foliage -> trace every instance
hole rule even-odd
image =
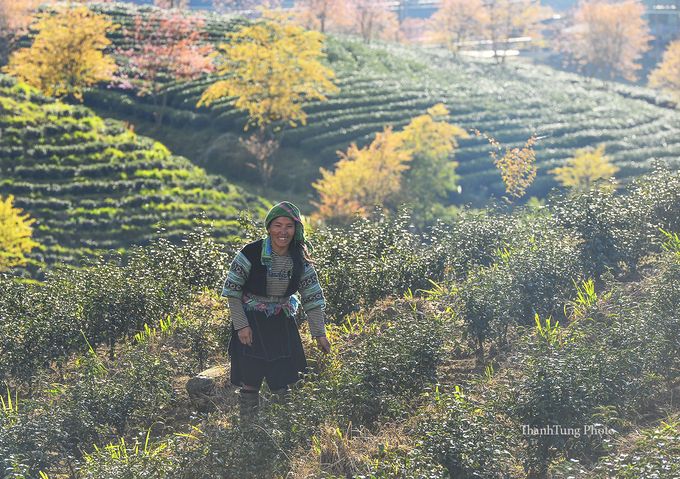
[[[454,170],[459,164],[450,160],[458,144],[455,137],[463,139],[470,137],[466,131],[443,120],[450,112],[440,103],[427,110],[427,114],[416,117],[397,134],[403,143],[401,148],[405,149],[411,157],[409,168],[403,175],[404,193],[403,200],[413,204],[414,214],[420,223],[431,224],[440,216],[440,212],[436,210],[435,205],[445,203],[448,198],[448,194],[456,188],[459,179]]]
[[[13,206],[14,197],[10,194],[5,201],[0,195],[0,272],[3,272],[12,267],[25,264],[26,260],[23,254],[31,251],[38,244],[31,239],[32,230],[31,226],[35,221],[35,219],[29,219],[29,215],[21,215],[22,210]]]
[[[650,479],[658,477],[671,477],[680,471],[680,423],[667,423],[663,422],[661,426],[655,428],[642,431],[640,438],[629,452],[611,453],[599,462],[591,477],[602,479],[613,477],[624,479]]]
[[[525,427],[523,438],[527,447],[522,459],[525,469],[530,476],[542,477],[547,466],[561,451],[571,458],[579,453],[592,453],[601,450],[603,435],[588,434],[584,426],[599,424],[609,430],[619,426],[612,419],[618,417],[638,408],[649,394],[651,388],[646,376],[642,375],[643,362],[633,344],[620,344],[618,333],[623,332],[615,326],[610,333],[599,330],[597,343],[589,342],[588,337],[595,334],[594,327],[585,322],[573,325],[567,330],[556,325],[558,341],[544,341],[542,337],[528,338],[520,356],[523,372],[512,377],[510,388],[512,399],[510,411],[520,425]],[[549,427],[560,432],[549,434],[532,434],[533,430]],[[578,432],[568,432],[568,428],[578,428]],[[603,324],[604,329],[612,326]]]
[[[365,43],[369,43],[373,38],[379,38],[396,40],[396,33],[397,21],[396,14],[388,9],[387,5],[369,0],[349,0],[349,9],[348,13],[351,19],[351,23],[350,32],[361,37]]]
[[[159,322],[180,313],[191,301],[194,293],[207,288],[214,288],[223,277],[225,265],[219,261],[223,253],[211,238],[209,230],[197,230],[180,248],[165,240],[159,240],[144,248],[136,247],[129,252],[127,260],[123,263],[118,255],[108,258],[101,257],[79,270],[63,268],[47,276],[47,281],[42,285],[18,284],[9,280],[2,280],[3,300],[0,306],[0,342],[5,360],[1,366],[0,377],[12,376],[16,381],[31,382],[38,372],[50,364],[61,364],[74,352],[83,352],[104,343],[110,347],[110,359],[115,358],[115,345],[132,338],[145,327],[158,328]],[[192,337],[191,331],[181,331],[187,336]],[[15,331],[24,331],[18,336]]]
[[[27,34],[27,30],[30,24],[34,21],[38,6],[42,4],[53,3],[53,0],[44,1],[40,0],[0,0],[0,64],[5,65],[11,52],[17,48],[18,41],[22,36]]]
[[[647,22],[643,18],[645,10],[642,5],[630,2],[615,3],[604,0],[581,0],[574,16],[574,22],[582,28],[573,29],[567,40],[571,45],[570,54],[590,76],[600,74],[603,80],[614,80],[618,74],[626,80],[636,81],[636,73],[641,67],[637,62],[650,47],[648,44],[652,38]]]
[[[610,178],[621,169],[610,164],[610,157],[604,155],[604,145],[600,145],[597,149],[588,148],[578,149],[573,158],[567,159],[567,166],[559,167],[548,171],[549,174],[554,174],[562,186],[571,187],[577,190],[588,190],[594,182],[603,178]]]
[[[388,217],[379,209],[369,218],[358,219],[347,229],[331,228],[313,235],[315,268],[327,300],[326,315],[334,323],[341,324],[347,316],[386,296],[401,296],[408,291],[427,290],[432,286],[429,280],[440,281],[447,273],[447,232],[437,230],[428,235],[412,232],[410,215],[403,209],[397,217]]]
[[[86,6],[69,8],[61,6],[54,15],[50,12],[39,14],[39,20],[32,28],[37,31],[31,48],[23,48],[12,55],[9,65],[2,70],[49,95],[64,96],[82,99],[82,89],[100,82],[110,80],[116,66],[110,56],[103,54],[102,50],[112,43],[105,35],[118,27],[103,16],[93,14]]]
[[[680,102],[680,39],[670,43],[663,54],[662,60],[658,65],[651,73],[648,79],[650,87],[657,88],[671,92]]]
[[[174,156],[160,144],[133,133],[122,122],[102,119],[84,107],[61,104],[8,77],[1,77],[0,100],[4,108],[0,121],[3,132],[0,142],[0,167],[4,171],[0,189],[3,199],[15,195],[14,205],[39,222],[33,232],[33,239],[42,245],[27,254],[27,267],[14,269],[19,276],[42,278],[40,268],[61,263],[78,265],[82,257],[95,257],[97,250],[126,249],[133,244],[145,245],[158,236],[158,230],[169,241],[177,243],[196,226],[211,223],[216,240],[226,244],[237,232],[239,211],[249,208],[261,215],[268,206],[260,199],[194,166],[184,158]]]
[[[544,137],[534,147],[538,169],[536,178],[520,201],[533,196],[546,197],[557,183],[547,172],[574,155],[576,148],[604,145],[613,163],[623,169],[616,176],[622,184],[653,169],[652,157],[665,161],[673,168],[680,151],[679,114],[670,107],[676,103],[669,94],[630,84],[609,83],[607,90],[580,75],[541,66],[510,62],[500,70],[487,62],[462,57],[455,60],[447,50],[373,41],[370,45],[355,37],[329,35],[324,43],[326,60],[337,76],[338,92],[328,95],[329,101],[312,102],[303,108],[308,115],[307,124],[288,130],[281,140],[270,184],[285,184],[296,195],[314,195],[312,184],[320,177],[319,166],[329,170],[337,160],[336,150],[345,151],[354,142],[360,148],[369,144],[385,125],[393,125],[395,132],[436,103],[445,103],[452,110],[446,121],[462,128],[482,130],[505,146],[523,148],[517,138]],[[228,171],[230,180],[253,182],[258,178],[252,169],[243,167],[247,161],[254,162],[234,138],[228,143],[224,131],[237,131],[248,121],[248,113],[234,108],[229,97],[214,101],[209,108],[195,108],[203,92],[214,79],[203,78],[169,89],[164,128],[155,131],[152,97],[139,98],[106,89],[91,90],[85,94],[85,102],[102,115],[113,108],[135,126],[135,132],[154,135],[174,152],[203,165],[212,173]],[[455,160],[465,167],[457,168],[462,192],[451,192],[449,203],[484,208],[490,197],[502,198],[506,187],[499,177],[482,139],[459,140]],[[237,30],[244,22],[231,16],[204,15],[207,33],[212,42],[219,43],[225,32]],[[97,5],[97,12],[108,14],[122,25],[132,25],[137,15],[151,15],[152,7]]]
[[[485,32],[492,43],[492,47],[497,63],[505,63],[506,53],[512,38],[529,37],[536,41],[542,36],[539,28],[539,3],[531,0],[510,1],[506,0],[488,0],[484,5],[486,12]]]
[[[429,114],[416,117],[401,131],[394,133],[387,126],[369,146],[359,149],[354,143],[345,153],[339,152],[341,158],[333,172],[321,168],[322,179],[313,184],[320,197],[317,214],[322,220],[337,224],[349,224],[356,215],[367,216],[369,208],[380,204],[387,211],[394,211],[404,202],[412,202],[415,215],[419,224],[430,223],[442,212],[441,203],[456,186],[455,162],[450,161],[454,148],[458,146],[455,137],[468,138],[465,131],[444,121],[434,121],[450,113],[441,103],[427,110]]]
[[[535,161],[535,154],[533,147],[536,141],[534,136],[527,141],[522,149],[516,148],[511,149],[507,146],[505,155],[501,157],[493,150],[490,153],[494,160],[494,164],[501,170],[503,180],[507,186],[506,193],[508,193],[512,199],[505,199],[510,203],[514,205],[518,199],[525,195],[526,190],[534,179],[536,175],[537,167],[531,164]],[[500,150],[500,144],[491,137],[489,141],[495,149]]]
[[[569,297],[569,291],[573,281],[580,277],[580,251],[575,247],[576,241],[572,234],[556,225],[551,218],[537,218],[509,229],[503,239],[506,245],[498,248],[489,258],[494,262],[485,267],[472,268],[465,281],[456,292],[454,309],[464,322],[468,338],[476,340],[478,354],[484,356],[484,343],[496,339],[500,345],[505,344],[510,327],[533,325],[536,314],[543,318],[560,317]]]
[[[119,47],[112,53],[122,67],[114,80],[119,88],[133,88],[141,95],[151,94],[154,99],[156,125],[161,126],[167,102],[169,84],[176,81],[184,82],[197,79],[203,75],[215,71],[208,55],[214,50],[211,44],[205,44],[204,24],[200,18],[195,16],[186,16],[180,13],[169,13],[164,10],[158,10],[153,16],[145,18],[138,16],[133,27],[129,29],[123,26],[122,33],[126,47]]]
[[[335,31],[342,27],[342,21],[349,21],[348,15],[346,11],[348,7],[348,2],[341,0],[302,0],[295,3],[294,21],[309,30],[316,30],[322,33],[329,31]]]
[[[320,201],[317,205],[318,209],[317,216],[334,224],[349,225],[357,215],[365,217],[370,214],[369,210],[377,205],[381,205],[388,211],[395,211],[404,197],[402,190],[402,179],[412,158],[408,151],[402,147],[403,143],[399,135],[387,127],[382,133],[378,133],[371,145],[360,149],[353,143],[346,153],[338,152],[341,158],[333,172],[321,168],[322,178],[313,184],[319,195]]]
[[[472,396],[463,393],[458,385],[451,393],[436,389],[430,396],[432,412],[428,411],[419,418],[416,432],[420,440],[422,450],[432,455],[436,461],[444,466],[450,478],[504,478],[510,467],[511,450],[514,445],[509,429],[503,425],[499,412],[492,401],[478,401]]]
[[[338,91],[332,81],[334,74],[329,68],[319,63],[318,58],[323,56],[322,49],[323,36],[317,32],[305,31],[300,27],[284,24],[285,18],[279,12],[265,12],[267,20],[242,28],[239,32],[227,33],[228,43],[220,44],[220,48],[224,53],[217,56],[219,76],[227,75],[227,79],[212,84],[203,94],[198,104],[208,104],[224,96],[236,97],[234,107],[249,111],[249,124],[258,126],[280,121],[292,124],[306,123],[306,115],[302,109],[305,103],[315,100],[326,100],[325,93]]]
[[[483,34],[484,28],[488,23],[488,14],[481,0],[444,0],[439,8],[430,18],[428,24],[433,40],[444,45],[455,53],[459,51],[464,46],[465,42],[472,41],[479,37]]]
[[[267,130],[268,125],[275,124],[274,132],[280,131],[283,125],[297,126],[298,122],[306,124],[306,116],[303,106],[313,100],[326,101],[326,93],[338,91],[332,82],[334,75],[333,71],[320,63],[318,59],[324,56],[322,49],[324,36],[317,32],[304,30],[300,27],[286,23],[289,19],[281,12],[262,9],[265,21],[242,27],[239,31],[226,33],[228,43],[219,44],[224,53],[217,56],[217,73],[226,79],[215,82],[204,91],[198,104],[208,106],[214,101],[226,96],[234,98],[234,108],[248,111],[249,117],[244,129],[254,125],[260,130],[244,143],[246,147],[256,158],[256,166],[264,186],[268,185],[272,170],[271,157],[279,145],[278,139],[268,138],[273,133]]]

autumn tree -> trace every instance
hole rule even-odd
[[[176,9],[187,8],[189,4],[189,0],[154,0],[154,5],[164,9]]]
[[[589,76],[600,75],[603,80],[614,80],[618,74],[626,80],[635,81],[637,77],[635,72],[641,68],[637,62],[650,47],[649,43],[652,38],[647,22],[643,17],[646,8],[642,3],[632,2],[613,3],[603,0],[581,0],[574,16],[574,26],[564,34],[564,41],[570,54],[581,69]]]
[[[260,7],[266,4],[269,9],[274,9],[280,6],[283,0],[270,0],[266,2],[259,0],[212,0],[212,4],[217,12],[226,13],[234,13],[246,18],[258,18],[262,16],[262,11]]]
[[[488,15],[482,0],[442,0],[440,7],[430,18],[428,24],[432,39],[435,43],[441,43],[454,52],[459,51],[462,43],[482,37],[486,26],[489,22]]]
[[[397,14],[389,10],[387,3],[379,0],[348,0],[348,14],[352,18],[351,27],[351,32],[362,37],[367,44],[372,39],[379,38],[391,40],[395,40],[398,35],[399,27]]]
[[[658,88],[672,93],[680,103],[680,39],[670,43],[663,55],[661,63],[652,71],[649,77],[649,87]]]
[[[303,109],[304,105],[313,100],[326,100],[326,93],[338,91],[333,82],[334,72],[319,62],[319,58],[325,56],[322,52],[325,37],[319,32],[305,30],[300,27],[286,23],[287,17],[278,12],[263,10],[266,19],[251,25],[242,27],[239,31],[227,33],[228,43],[219,45],[221,53],[217,55],[218,72],[224,79],[212,84],[203,94],[199,103],[208,105],[221,97],[233,97],[234,107],[249,112],[249,118],[244,130],[254,127],[256,131],[249,139],[250,151],[266,151],[267,155],[256,157],[258,170],[264,187],[268,183],[272,169],[271,159],[275,148],[266,148],[266,144],[275,145],[286,126],[295,126],[299,123],[306,124],[306,114]]]
[[[485,31],[491,42],[494,55],[498,63],[504,63],[511,40],[526,37],[536,41],[541,35],[538,28],[540,17],[540,3],[535,0],[484,0],[487,21]]]
[[[132,88],[141,96],[152,95],[154,101],[156,126],[161,126],[167,104],[168,86],[178,81],[190,81],[215,70],[209,55],[215,50],[211,45],[203,42],[205,35],[202,30],[203,22],[200,17],[159,10],[148,17],[137,16],[132,29],[122,28],[126,47],[120,47],[113,52],[121,67],[120,73],[116,78],[116,85],[120,88]]]
[[[82,99],[82,89],[102,81],[108,81],[117,67],[112,58],[101,51],[111,44],[105,34],[118,28],[103,15],[95,15],[86,7],[82,6],[71,8],[60,6],[53,12],[40,13],[38,22],[32,27],[37,33],[30,48],[23,48],[13,53],[9,64],[2,70],[48,95],[63,96]]]
[[[450,112],[440,103],[429,109],[427,114],[416,117],[400,132],[394,132],[389,128],[377,135],[375,140],[368,146],[360,149],[353,143],[346,153],[337,152],[342,156],[333,172],[321,168],[322,178],[313,185],[319,195],[317,216],[332,223],[347,224],[358,214],[366,216],[374,205],[380,204],[388,211],[395,212],[402,203],[412,203],[415,219],[421,224],[429,223],[446,209],[443,205],[447,202],[448,192],[455,190],[458,177],[455,173],[456,162],[452,161],[453,151],[457,146],[456,137],[464,138],[468,136],[465,131],[442,120]]]
[[[299,0],[295,2],[295,8],[294,19],[295,23],[311,30],[316,30],[325,33],[328,27],[337,26],[336,31],[340,31],[344,28],[340,26],[343,18],[347,18],[347,0]]]
[[[403,188],[406,194],[403,199],[412,204],[414,215],[422,223],[429,223],[442,213],[441,205],[447,202],[448,194],[456,189],[459,177],[455,172],[458,163],[452,160],[454,150],[458,145],[456,138],[469,138],[468,132],[443,120],[449,112],[442,103],[427,110],[427,114],[416,117],[401,131],[396,134],[402,142],[401,149],[406,151],[411,158],[410,167],[404,174]]]
[[[548,171],[549,174],[553,174],[562,186],[572,188],[576,190],[583,191],[589,189],[594,182],[600,179],[613,177],[612,176],[621,169],[616,167],[610,163],[610,157],[604,155],[605,146],[601,145],[596,149],[589,147],[576,150],[574,157],[567,159],[567,165],[562,167],[558,167]]]
[[[381,205],[388,211],[395,212],[402,199],[402,180],[404,171],[408,169],[411,158],[408,152],[402,148],[403,140],[388,127],[381,133],[377,133],[375,140],[370,145],[360,149],[353,143],[345,153],[339,151],[340,159],[334,171],[321,169],[322,178],[312,184],[319,196],[319,202],[314,204],[318,209],[315,216],[335,224],[347,225],[358,215],[367,216],[374,205]]]
[[[4,201],[0,195],[0,272],[6,271],[12,267],[26,264],[24,253],[30,252],[38,244],[31,239],[32,232],[31,225],[36,219],[29,219],[29,215],[21,215],[22,210],[13,206],[14,197],[10,194]]]
[[[494,139],[481,134],[488,139],[493,148],[490,153],[496,167],[501,170],[501,176],[506,185],[506,192],[511,198],[504,197],[506,201],[514,206],[518,199],[522,197],[536,176],[537,168],[533,163],[535,160],[535,153],[533,149],[536,139],[533,137],[528,140],[522,148],[512,148],[506,147],[505,153],[502,157],[498,152],[502,150],[501,145]]]

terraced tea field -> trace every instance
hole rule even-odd
[[[365,145],[387,124],[398,129],[436,103],[444,102],[451,111],[449,121],[467,129],[477,129],[507,146],[521,146],[532,135],[540,138],[536,146],[538,176],[527,194],[542,197],[556,184],[547,171],[562,164],[580,147],[606,144],[606,152],[621,169],[617,176],[622,180],[646,172],[656,157],[675,167],[680,163],[680,115],[667,95],[645,88],[614,83],[605,89],[601,82],[540,66],[512,62],[501,68],[491,62],[452,57],[451,53],[444,50],[378,42],[367,45],[354,37],[329,37],[327,44],[328,62],[336,72],[340,91],[327,102],[314,102],[305,109],[309,114],[307,125],[287,130],[278,161],[282,167],[274,179],[292,184],[304,192],[311,192],[310,183],[319,176],[318,167],[330,168],[338,159],[336,150],[343,150],[352,142]],[[229,171],[229,179],[254,179],[248,168],[234,169],[237,142],[225,143],[225,136],[242,134],[246,115],[233,109],[229,100],[217,101],[209,108],[195,108],[202,92],[215,78],[204,78],[193,83],[171,87],[166,126],[153,134],[173,151],[201,164],[212,164],[211,171]],[[490,195],[503,196],[504,187],[489,155],[486,139],[474,137],[461,143],[456,155],[463,193],[451,196],[452,203],[474,202],[482,205]],[[100,88],[86,95],[86,103],[101,113],[129,120],[146,132],[153,123],[153,100]],[[220,42],[222,33],[239,25],[233,18],[212,15],[206,18],[211,40]],[[114,17],[117,22],[129,22],[136,10],[99,4],[95,7],[104,13],[117,7]]]
[[[31,272],[43,265],[61,262],[76,264],[81,257],[100,249],[122,249],[134,244],[141,245],[156,237],[159,223],[165,227],[164,237],[177,242],[200,222],[199,218],[205,211],[205,218],[213,223],[216,240],[224,241],[238,232],[238,213],[250,206],[260,216],[267,206],[260,198],[246,193],[217,176],[210,176],[184,158],[172,155],[164,146],[150,139],[132,133],[119,121],[102,119],[84,107],[67,105],[45,97],[5,76],[0,76],[0,195],[15,195],[15,204],[36,219],[33,237],[42,245],[31,254]]]

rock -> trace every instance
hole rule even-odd
[[[199,412],[213,412],[219,407],[224,406],[227,401],[227,390],[224,386],[220,384],[220,379],[228,374],[228,368],[218,365],[207,370],[188,380],[186,384],[186,389],[193,407]]]

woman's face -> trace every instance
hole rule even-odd
[[[295,222],[291,218],[285,217],[278,217],[272,220],[267,230],[270,236],[272,247],[276,253],[280,255],[286,253],[290,244],[294,238],[295,232]]]

